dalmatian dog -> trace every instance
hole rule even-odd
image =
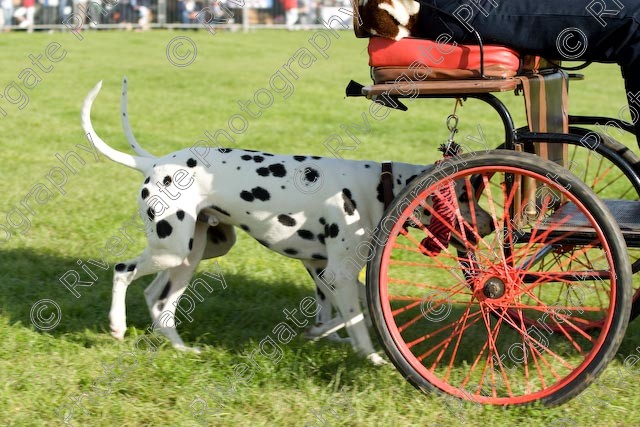
[[[140,215],[146,223],[147,248],[138,257],[116,264],[114,271],[112,302],[109,314],[111,333],[116,339],[123,339],[126,329],[125,294],[132,281],[146,275],[158,273],[144,293],[156,329],[167,337],[176,349],[187,350],[174,325],[163,325],[158,322],[163,309],[175,312],[175,305],[186,288],[200,260],[224,256],[235,243],[235,227],[239,227],[269,249],[286,256],[301,260],[318,287],[321,310],[330,321],[309,332],[314,337],[333,333],[344,325],[353,348],[377,366],[385,361],[374,351],[360,303],[364,286],[357,277],[367,261],[353,253],[360,244],[367,241],[366,230],[373,230],[383,215],[383,204],[379,163],[312,156],[289,156],[231,148],[212,149],[202,157],[195,156],[189,148],[156,158],[138,146],[138,155],[132,155],[112,149],[95,133],[90,118],[91,107],[102,86],[100,81],[88,94],[82,107],[82,127],[89,140],[105,157],[143,173],[144,179],[137,197]],[[393,182],[402,186],[431,167],[396,162],[393,169]],[[313,185],[321,178],[322,184],[315,192],[300,192],[288,179],[304,164],[304,180]],[[481,236],[492,232],[491,216],[476,206],[475,220]],[[469,205],[460,204],[461,212],[466,219],[471,217]],[[127,125],[124,130],[130,142],[135,140]],[[331,318],[332,307],[336,308],[338,316]]]

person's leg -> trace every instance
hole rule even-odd
[[[481,0],[477,2],[458,0],[420,0],[421,6],[419,28],[425,33],[420,35],[432,38],[444,33],[452,34],[454,42],[476,44],[476,38],[470,30],[479,31],[484,43],[506,45],[524,53],[541,55],[550,59],[569,60],[584,60],[617,63],[621,66],[637,136],[640,145],[640,49],[640,0],[538,0],[531,2],[526,1]],[[449,17],[429,7],[434,6],[449,14]]]

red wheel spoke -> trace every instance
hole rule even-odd
[[[489,351],[487,356],[488,360],[493,360],[493,353],[495,353],[503,380],[508,393],[511,398],[513,395],[506,373],[504,371],[501,359],[499,356],[499,353],[496,346],[495,339],[497,337],[502,321],[502,317],[498,319],[494,333],[492,333],[491,326],[491,319],[489,311],[482,310],[484,323],[487,330],[488,337]]]
[[[495,310],[491,310],[495,313],[507,323],[514,329],[520,332],[520,334],[525,335],[536,344],[544,348],[544,350],[569,369],[575,369],[569,363],[565,361],[565,359],[561,357],[537,340],[528,335],[525,330],[520,329],[512,320],[509,316],[504,314],[504,311],[501,315]],[[541,357],[543,357],[541,353]]]
[[[419,343],[431,338],[440,333],[448,329],[455,327],[461,320],[457,320],[434,331],[424,335],[412,341],[407,343],[408,348],[412,347]],[[417,357],[418,360],[421,361],[432,353],[445,343],[441,342],[426,352]],[[479,311],[468,316],[468,318],[475,317],[478,318],[469,323],[464,327],[464,330],[468,329],[480,320],[479,313],[480,315],[480,311]]]

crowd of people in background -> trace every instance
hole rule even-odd
[[[33,25],[51,26],[63,24],[65,20],[72,14],[76,14],[84,18],[85,23],[92,26],[100,24],[115,24],[128,25],[137,24],[146,29],[151,22],[151,0],[121,0],[113,7],[108,6],[115,1],[104,2],[100,0],[0,0],[0,27],[4,32],[9,31],[12,27],[23,28],[33,32]]]
[[[31,33],[36,25],[48,26],[61,25],[72,14],[83,17],[86,24],[92,26],[103,24],[114,24],[130,29],[134,27],[147,30],[157,10],[157,0],[119,0],[113,8],[114,0],[42,0],[0,0],[0,29],[5,32],[14,29],[25,29]],[[293,30],[300,25],[315,24],[319,18],[319,8],[326,6],[349,6],[349,0],[245,0],[245,7],[262,11],[270,15],[269,23],[285,24],[288,29]],[[198,24],[201,19],[210,19],[209,10],[214,10],[213,16],[223,22],[241,22],[241,11],[238,7],[239,0],[227,3],[228,0],[167,0],[166,23],[191,24]],[[206,17],[201,12],[204,8],[208,11]],[[232,10],[232,17],[228,15]]]

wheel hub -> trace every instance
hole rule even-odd
[[[490,277],[485,283],[483,287],[483,293],[487,298],[496,299],[500,298],[504,295],[505,291],[505,286],[503,281],[497,277]]]

